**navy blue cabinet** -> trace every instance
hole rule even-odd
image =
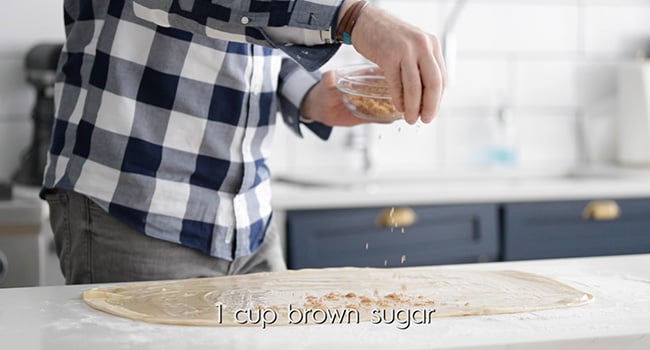
[[[360,208],[321,210],[298,210],[288,211],[286,221],[288,266],[293,269],[305,268],[352,266],[383,267],[393,267],[495,261],[499,257],[498,205],[488,204],[473,205],[423,206],[404,208]],[[407,220],[406,226],[391,222],[393,211],[401,216],[398,221]]]
[[[287,255],[289,268],[307,268],[348,266],[389,267],[465,263],[502,260],[517,260],[650,253],[650,198],[610,200],[504,203],[468,205],[434,205],[395,209],[407,211],[413,219],[402,231],[401,226],[394,227],[390,222],[382,222],[390,208],[360,208],[321,210],[293,210],[286,213]]]
[[[650,199],[625,199],[621,200],[593,201],[574,201],[504,204],[502,216],[503,227],[502,234],[504,260],[515,260],[591,256],[642,253],[650,253]]]

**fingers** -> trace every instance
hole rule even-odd
[[[336,86],[336,75],[334,71],[327,71],[322,74],[320,81],[309,90],[303,100],[300,111],[302,117],[331,126],[342,126],[347,127],[370,122],[365,120],[357,118],[351,112],[344,104],[340,94]]]
[[[434,36],[421,32],[411,36],[411,51],[406,53],[407,59],[402,61],[402,82],[404,86],[404,102],[405,112],[404,119],[410,124],[415,124],[419,116],[423,121],[427,123],[431,121],[437,111],[442,90],[442,86],[441,72],[436,62],[436,58],[434,54],[434,47],[438,46],[437,40]]]
[[[423,88],[422,97],[422,107],[420,111],[421,118],[424,123],[428,123],[431,122],[439,110],[444,86],[444,68],[442,68],[436,59],[432,59],[436,56],[432,51],[430,59],[422,61],[419,66],[422,79]]]
[[[364,56],[376,64],[383,70],[389,85],[389,91],[397,110],[404,113],[404,119],[411,124],[415,123],[419,117],[425,122],[430,122],[438,112],[446,83],[446,70],[438,39],[433,35],[428,34],[385,11],[369,6],[363,11],[356,24],[353,34],[353,44],[355,49]]]
[[[404,102],[402,98],[403,94],[402,81],[401,72],[401,68],[398,64],[390,69],[385,68],[383,69],[389,88],[389,93],[392,99],[392,101],[396,109],[400,112],[404,112]]]
[[[421,118],[424,123],[428,123],[432,121],[439,108],[439,101],[441,94],[441,90],[434,80],[427,79],[423,80],[422,107],[420,112]],[[423,76],[434,77],[440,74],[437,65],[433,64],[423,64],[420,69],[423,74]]]
[[[334,71],[328,71],[323,74],[323,75],[321,79],[326,87],[329,88],[335,88],[336,86],[336,75]]]
[[[441,48],[440,43],[434,36],[432,40],[433,48],[433,52],[437,69],[434,76],[434,86],[430,89],[433,91],[434,99],[431,101],[435,101],[435,109],[433,113],[432,118],[424,122],[430,122],[439,112],[442,101],[443,94],[445,89],[447,85],[447,73],[445,64]]]
[[[421,72],[419,69],[418,65],[408,61],[403,61],[401,66],[402,76],[403,102],[404,112],[404,118],[407,123],[412,124],[416,123],[420,112],[422,100],[422,85]]]
[[[432,37],[433,51],[434,56],[442,77],[442,85],[443,91],[447,84],[447,72],[445,63],[442,52],[440,41],[436,37]]]
[[[443,92],[446,84],[446,71],[439,43],[436,37],[428,34],[421,37],[410,47],[414,50],[403,55],[397,69],[391,71],[384,68],[386,77],[389,83],[390,92],[397,110],[404,113],[404,120],[410,124],[416,123],[419,117],[424,123],[430,123],[439,111]]]

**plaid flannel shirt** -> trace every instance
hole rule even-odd
[[[246,1],[194,0],[65,0],[64,5],[66,40],[55,85],[56,113],[43,190],[58,188],[71,190],[85,195],[116,218],[148,236],[178,243],[227,260],[251,254],[262,242],[272,214],[269,169],[267,165],[277,110],[281,111],[285,122],[300,136],[299,106],[305,94],[318,81],[318,75],[301,68],[316,69],[338,49],[329,34],[341,0],[250,0]],[[308,123],[307,127],[325,140],[332,129],[319,123]]]

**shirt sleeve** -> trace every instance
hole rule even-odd
[[[296,62],[287,58],[283,58],[278,84],[279,106],[284,121],[290,128],[293,132],[302,137],[301,126],[305,126],[317,135],[320,139],[327,140],[331,134],[332,128],[324,124],[315,121],[306,123],[302,121],[300,114],[300,107],[304,98],[309,91],[320,79],[320,72],[308,72],[300,67]]]
[[[280,49],[308,70],[313,71],[321,66],[334,55],[340,46],[332,41],[332,34],[335,30],[338,18],[338,11],[343,0],[243,0],[239,1],[227,0],[133,0],[133,12],[138,17],[162,27],[171,27],[221,40],[250,43]]]

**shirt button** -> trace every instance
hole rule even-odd
[[[244,16],[241,19],[241,24],[246,25],[249,23],[250,23],[250,19],[248,17]]]

